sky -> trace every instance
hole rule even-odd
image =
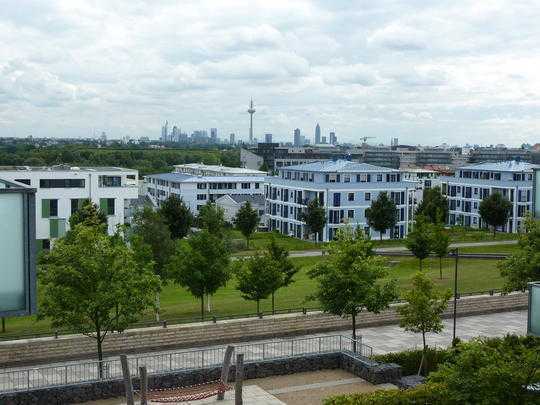
[[[239,140],[248,138],[249,116],[246,112],[251,96],[255,102],[254,135],[261,140],[269,132],[278,141],[292,141],[294,128],[300,128],[305,136],[313,139],[315,124],[320,123],[323,136],[334,130],[341,142],[359,142],[362,136],[374,137],[367,142],[388,144],[396,136],[402,144],[497,144],[518,145],[540,141],[540,1],[502,0],[445,1],[395,0],[352,1],[256,0],[160,0],[146,1],[130,0],[78,1],[0,0],[0,136],[88,137],[105,131],[110,138],[146,136],[157,139],[165,120],[187,132],[215,127],[222,139],[234,132]]]

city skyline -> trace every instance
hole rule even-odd
[[[151,6],[127,1],[103,2],[90,7],[85,1],[56,1],[26,4],[7,2],[0,17],[0,38],[4,45],[0,51],[0,136],[85,137],[104,131],[110,138],[158,138],[164,118],[181,124],[182,131],[217,128],[221,134],[235,133],[237,139],[247,140],[250,132],[245,105],[252,96],[256,106],[253,137],[262,140],[265,133],[273,133],[273,141],[290,142],[292,129],[299,128],[313,143],[313,127],[319,122],[323,138],[335,130],[340,142],[358,143],[363,136],[374,137],[372,142],[386,144],[394,136],[406,144],[463,144],[467,143],[519,145],[538,142],[540,130],[540,74],[537,70],[540,46],[535,40],[539,35],[540,4],[531,0],[518,3],[501,0],[487,4],[469,1],[428,3],[415,1],[403,2],[383,1],[358,5],[321,1],[275,2],[253,1],[248,8],[243,2],[187,1],[180,6],[169,2],[153,2]]]

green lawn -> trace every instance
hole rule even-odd
[[[511,254],[516,252],[520,249],[517,244],[510,245],[502,244],[503,245],[481,246],[459,248],[459,252],[464,253],[490,253]]]
[[[463,259],[459,261],[459,271],[458,284],[461,292],[474,292],[501,288],[503,281],[496,266],[497,260]],[[318,303],[305,300],[314,290],[315,282],[308,277],[307,271],[317,263],[325,259],[321,257],[293,258],[293,260],[301,269],[296,277],[296,282],[287,288],[280,290],[276,295],[276,308],[285,310],[291,308],[316,307]],[[167,285],[163,290],[161,298],[162,312],[162,318],[170,321],[181,318],[186,321],[190,318],[197,319],[199,315],[200,305],[187,291],[174,285]],[[212,314],[219,317],[232,315],[251,314],[255,313],[256,307],[254,302],[243,300],[240,295],[235,289],[235,283],[232,279],[227,286],[219,290],[212,299]],[[406,291],[410,284],[411,278],[418,268],[418,260],[410,257],[391,257],[389,261],[390,267],[390,277],[396,279],[401,292]],[[33,317],[7,319],[7,332],[5,336],[13,336],[31,333],[40,333],[50,330],[47,321],[36,322]],[[438,259],[426,259],[424,265],[424,269],[440,288],[453,288],[453,259],[445,259],[443,269],[443,279],[439,280],[439,269]],[[268,312],[271,308],[271,304],[269,299],[262,302],[261,309]],[[149,321],[153,320],[152,314],[148,312],[142,320]]]

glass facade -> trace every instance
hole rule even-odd
[[[537,336],[540,336],[540,281],[535,283],[530,283],[529,288],[528,327],[527,329],[529,334]]]

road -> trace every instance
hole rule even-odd
[[[519,243],[517,240],[505,240],[503,241],[495,241],[473,242],[468,242],[454,243],[450,244],[450,248],[455,248],[476,247],[483,246],[506,245],[511,245]],[[290,257],[315,257],[323,255],[322,250],[307,250],[303,251],[290,251]],[[407,251],[408,249],[404,246],[395,246],[389,247],[376,248],[375,252],[379,253]]]

